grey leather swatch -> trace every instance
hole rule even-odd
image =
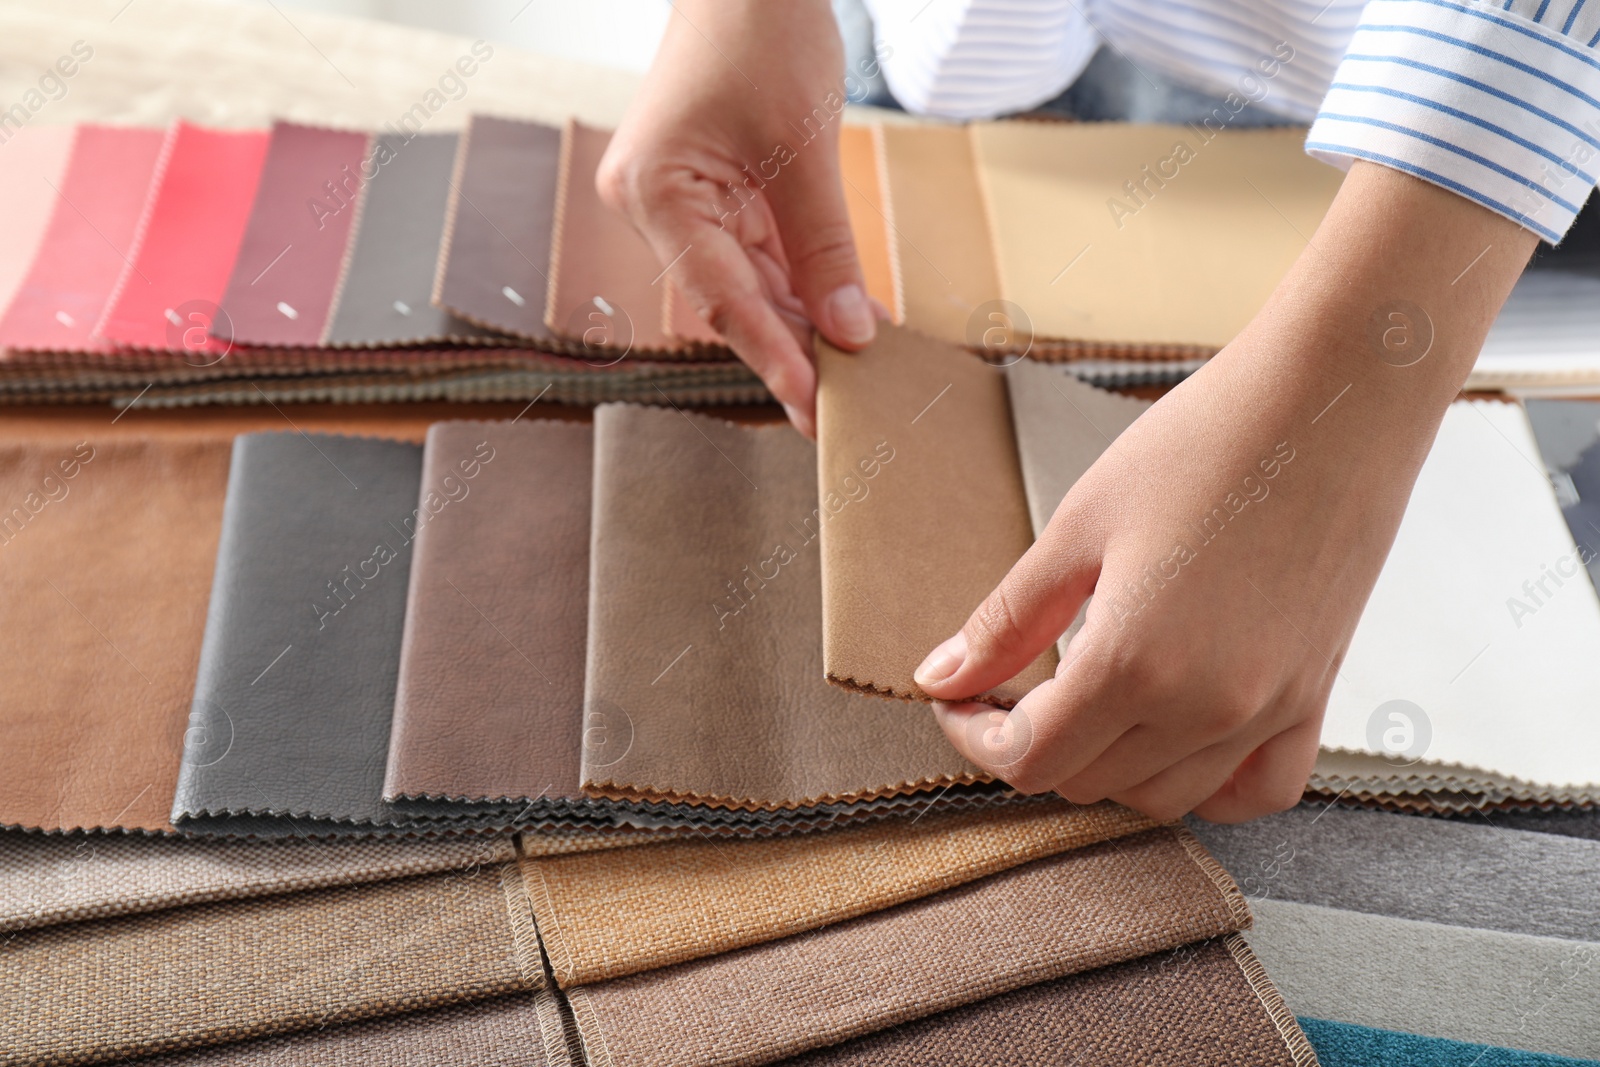
[[[433,305],[431,299],[450,192],[458,134],[421,134],[405,142],[381,138],[374,142],[378,170],[363,190],[355,229],[324,342],[333,345],[377,346],[494,338],[496,334],[466,322]]]
[[[1600,404],[1592,400],[1561,400],[1529,399],[1524,406],[1562,510],[1593,584],[1600,590]]]

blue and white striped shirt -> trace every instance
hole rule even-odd
[[[1308,152],[1339,167],[1361,158],[1399,169],[1461,194],[1558,243],[1595,184],[1600,158],[1600,0],[874,0],[870,0],[886,82],[908,110],[968,120],[1024,110],[1051,99],[1074,81],[1102,42],[1137,66],[1226,99],[1247,100],[1290,121],[1309,122]]]

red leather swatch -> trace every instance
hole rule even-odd
[[[317,345],[326,323],[355,217],[357,194],[376,166],[368,161],[369,138],[366,134],[277,122],[273,128],[249,218],[222,302],[235,342],[248,345]]]
[[[125,267],[164,139],[161,129],[85,125],[78,132],[37,254],[0,323],[0,347],[68,351],[103,351],[110,346],[92,334]]]
[[[7,305],[26,274],[44,233],[49,216],[58,197],[57,191],[72,144],[74,131],[71,127],[34,125],[14,130],[0,126],[0,203],[5,207],[0,213],[0,310]]]
[[[109,308],[95,331],[98,336],[119,344],[220,357],[231,345],[206,335],[223,295],[248,221],[269,140],[268,130],[226,131],[203,128],[180,120],[169,129],[127,267],[123,271]]]

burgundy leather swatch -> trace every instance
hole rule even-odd
[[[461,138],[446,228],[446,242],[441,254],[433,301],[462,318],[505,333],[537,341],[551,337],[543,318],[549,287],[550,253],[561,142],[561,130],[531,122],[474,114]]]
[[[578,797],[589,567],[592,427],[586,423],[545,421],[475,422],[436,423],[429,432],[423,458],[422,486],[384,796],[480,800]]]
[[[158,129],[85,125],[78,126],[66,172],[62,175],[39,250],[0,324],[0,348],[93,351],[110,347],[92,335],[126,263],[165,135]]]
[[[225,355],[232,342],[209,337],[219,300],[223,297],[248,220],[268,142],[267,130],[211,130],[181,120],[170,127],[139,225],[138,234],[111,301],[94,333],[112,342],[139,348],[182,351],[190,361],[213,361]]]
[[[772,809],[885,796],[976,780],[980,774],[951,748],[927,709],[884,701],[827,685],[823,679],[820,529],[825,523],[817,498],[815,448],[786,424],[750,426],[664,408],[602,404],[595,413],[595,469],[583,782],[586,793],[620,799],[676,800],[737,808]],[[872,485],[909,475],[880,457]]]
[[[70,127],[32,124],[10,133],[3,146],[6,151],[0,157],[0,200],[7,207],[0,215],[0,311],[6,307],[27,273],[44,236],[47,224],[59,198],[57,192],[74,142],[74,130]]]
[[[317,345],[326,324],[356,212],[360,190],[377,166],[366,134],[280,122],[273,126],[253,206],[222,303],[235,342],[250,345]]]

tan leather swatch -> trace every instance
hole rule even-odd
[[[1257,311],[1313,234],[1342,180],[1342,174],[1305,155],[1303,129],[1283,128],[1222,131],[1206,142],[1193,127],[1111,123],[1053,124],[1003,123],[977,124],[971,128],[1003,294],[1027,313],[1036,336],[1081,343],[1086,350],[1107,354],[1134,348],[1207,352],[1226,345]]]
[[[878,155],[874,127],[845,124],[840,127],[839,137],[840,168],[849,220],[868,294],[892,310],[895,306],[894,288],[884,201],[880,179]]]
[[[753,809],[771,809],[884,796],[978,779],[978,771],[955,753],[927,710],[897,706],[823,683],[819,529],[826,522],[817,508],[815,448],[787,425],[747,426],[659,407],[601,405],[595,412],[595,474],[583,776],[585,793],[621,799],[663,799]],[[886,463],[868,486],[891,482],[902,472]]]
[[[763,1064],[1053,979],[1165,951],[1196,941],[1235,932],[1249,923],[1248,908],[1232,880],[1184,829],[1161,828],[1034,862],[919,900],[793,937],[660,970],[567,991],[591,1066],[603,1067],[730,1067]]]
[[[1083,808],[1055,799],[972,813],[928,815],[913,821],[897,820],[810,837],[730,843],[683,841],[622,852],[523,860],[525,880],[552,971],[561,987],[587,984],[730,951],[896,905],[1039,858],[1147,829],[1153,825],[1146,817],[1108,802]]]
[[[84,427],[80,438],[29,444],[0,444],[0,628],[8,649],[0,663],[0,825],[53,830],[114,827],[167,831],[204,626],[229,465],[230,440],[115,440]]]
[[[0,985],[0,1059],[6,1062],[87,1063],[313,1029],[333,1023],[385,1016],[540,987],[544,982],[538,949],[514,864],[367,885],[199,906],[24,932],[8,941]]]
[[[967,343],[969,323],[979,306],[1002,296],[971,143],[966,126],[883,125],[879,130],[894,274],[896,320],[933,337],[955,343]]]
[[[851,355],[818,340],[818,486],[827,520],[822,529],[823,635],[825,669],[829,680],[856,689],[921,700],[927,700],[911,673],[937,644],[955,634],[1033,541],[1002,370],[957,347],[885,323],[872,346]],[[1054,672],[1057,657],[1051,649],[1014,679],[981,698],[1007,707]],[[882,466],[876,478],[865,478],[870,463]]]

